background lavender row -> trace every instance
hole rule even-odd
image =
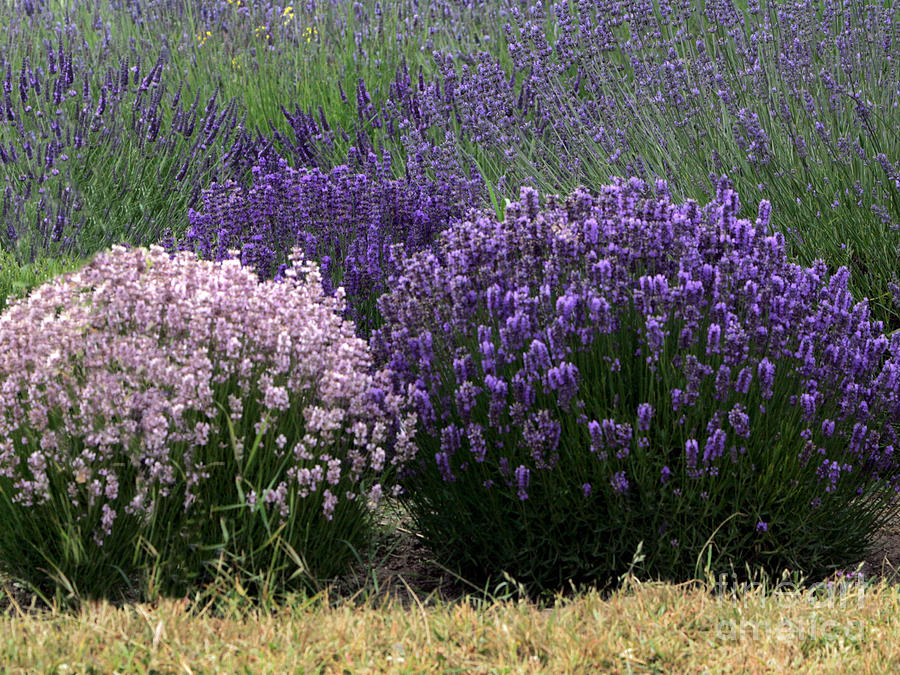
[[[150,61],[136,49],[99,69],[88,65],[88,47],[61,35],[57,45],[49,44],[41,59],[25,57],[17,73],[8,59],[0,64],[4,71],[1,113],[4,121],[0,157],[6,177],[0,210],[4,223],[0,241],[5,248],[32,262],[38,255],[86,254],[119,241],[143,242],[157,238],[161,221],[196,201],[203,185],[223,175],[233,176],[248,172],[255,158],[266,151],[264,141],[247,133],[236,100],[222,103],[216,90],[204,101],[181,81],[171,88],[162,76],[169,56],[165,47]]]
[[[455,149],[455,171],[465,173],[473,164],[481,172],[496,205],[526,183],[560,193],[581,184],[600,186],[613,175],[666,178],[677,196],[709,199],[718,177],[727,172],[743,195],[765,197],[773,204],[773,223],[786,234],[791,254],[808,264],[822,256],[833,270],[847,264],[853,271],[853,290],[870,298],[876,315],[899,328],[900,224],[900,94],[896,11],[876,3],[749,3],[744,13],[727,2],[711,4],[703,12],[689,3],[628,5],[612,2],[509,7],[502,50],[434,53],[438,74],[413,73],[401,64],[380,109],[362,83],[357,86],[356,106],[360,121],[374,128],[369,137],[388,136],[407,157],[427,156],[437,141]],[[306,137],[317,127],[311,115]]]
[[[900,120],[895,10],[872,3],[747,4],[711,3],[702,10],[688,4],[648,3],[630,8],[617,2],[505,4],[498,14],[503,32],[471,52],[450,48],[433,52],[433,63],[412,68],[401,58],[391,82],[358,80],[353,90],[340,88],[341,103],[327,113],[296,107],[289,115],[292,137],[275,132],[276,148],[296,164],[318,161],[351,143],[364,152],[384,146],[393,153],[395,170],[433,171],[439,166],[463,177],[474,168],[481,174],[496,212],[522,183],[564,192],[580,184],[599,186],[615,175],[666,178],[676,196],[710,199],[718,177],[727,172],[742,194],[768,198],[773,205],[773,224],[787,235],[790,254],[807,264],[824,257],[832,271],[842,264],[853,269],[852,290],[869,298],[875,313],[893,329],[900,327],[900,174],[897,166]],[[342,107],[356,110],[352,130],[328,123],[328,114],[346,120]]]
[[[5,248],[15,245],[25,259],[64,249],[86,254],[117,239],[150,244],[170,228],[177,237],[187,229],[187,209],[198,207],[201,189],[229,178],[247,184],[250,164],[273,150],[292,166],[329,169],[349,161],[348,152],[390,154],[393,176],[419,182],[468,179],[476,170],[496,211],[526,183],[550,193],[603,184],[613,175],[666,178],[676,197],[711,198],[715,179],[727,172],[743,195],[771,200],[774,225],[787,235],[790,254],[805,263],[822,256],[832,270],[849,264],[854,293],[869,297],[875,315],[900,328],[898,253],[900,213],[896,9],[874,2],[739,3],[595,2],[315,2],[297,4],[223,2],[71,2],[15,2],[5,6],[4,93],[2,125]],[[198,129],[186,136],[185,118],[197,94]],[[123,68],[133,70],[127,92],[121,85]],[[76,137],[96,150],[75,153]],[[215,94],[217,110],[201,112]],[[181,87],[180,113],[171,107]],[[220,129],[206,141],[218,118]]]

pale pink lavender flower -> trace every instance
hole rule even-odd
[[[316,265],[293,265],[283,282],[263,282],[236,261],[206,262],[186,252],[171,256],[162,248],[128,249],[118,246],[98,256],[81,271],[62,276],[9,307],[0,320],[0,473],[13,481],[13,501],[26,506],[47,502],[51,489],[47,471],[61,471],[70,485],[85,488],[91,503],[104,500],[103,537],[111,533],[118,512],[150,516],[157,496],[168,496],[181,476],[186,476],[185,509],[194,503],[194,488],[208,476],[199,451],[202,446],[229,440],[225,415],[236,423],[252,409],[261,417],[243,420],[245,428],[265,429],[274,446],[297,448],[288,481],[263,498],[284,511],[287,490],[314,491],[324,478],[358,483],[367,469],[382,470],[389,449],[392,465],[413,457],[413,417],[402,417],[403,400],[390,390],[387,371],[374,371],[366,343],[355,336],[353,326],[342,318],[342,294],[325,295]],[[138,485],[124,486],[118,465],[125,460],[136,470]],[[223,382],[237,384],[224,409],[217,403]],[[254,439],[234,438],[234,451],[239,460]],[[41,443],[23,443],[23,434]],[[328,464],[318,459],[328,452]]]

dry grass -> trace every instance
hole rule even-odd
[[[755,592],[738,601],[721,598],[698,587],[635,583],[605,601],[594,593],[540,612],[525,601],[478,607],[467,601],[404,610],[395,600],[380,605],[297,608],[232,617],[192,616],[183,600],[115,608],[105,603],[84,607],[78,615],[3,617],[0,656],[3,672],[135,672],[233,673],[334,672],[366,673],[373,672],[704,672],[895,672],[900,665],[900,630],[897,625],[900,591],[883,585],[855,590],[844,597],[817,600],[799,595],[777,598]]]
[[[780,584],[761,585],[735,598],[710,583],[669,584],[628,579],[614,595],[591,593],[541,609],[525,601],[480,602],[466,594],[466,584],[441,571],[399,519],[389,517],[374,552],[375,571],[367,576],[363,562],[346,579],[316,596],[268,611],[239,609],[217,613],[182,599],[116,607],[108,603],[89,603],[75,613],[28,611],[27,596],[7,590],[4,615],[0,619],[0,673],[195,673],[554,672],[672,673],[843,672],[896,672],[900,667],[900,587],[884,581],[799,591],[786,576]]]

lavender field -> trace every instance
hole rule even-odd
[[[260,2],[253,0],[6,0],[0,14],[0,571],[47,604],[189,596],[231,582],[228,595],[265,603],[338,582],[371,551],[384,513],[397,514],[440,564],[476,588],[511,587],[510,595],[543,602],[559,593],[614,588],[627,575],[679,583],[725,572],[740,580],[790,569],[819,580],[856,565],[900,510],[900,29],[894,3],[870,0],[738,2],[447,0]]]

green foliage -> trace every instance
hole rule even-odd
[[[135,533],[140,531],[140,519],[120,513],[109,535],[99,545],[92,534],[102,529],[103,511],[99,502],[87,509],[73,507],[73,498],[86,504],[91,485],[84,483],[71,484],[55,466],[48,466],[46,471],[50,499],[42,504],[27,505],[13,499],[15,493],[12,480],[0,475],[0,566],[6,574],[23,584],[50,606],[54,600],[60,606],[74,605],[86,599],[106,598],[115,600],[126,597],[125,589],[139,576],[139,562],[137,558]],[[117,510],[124,508],[134,495],[133,475],[126,457],[121,456],[116,465],[123,478],[122,489],[118,497]],[[40,438],[30,438],[29,445],[37,448]]]
[[[277,597],[294,590],[319,590],[322,584],[345,571],[359,549],[367,544],[373,527],[364,489],[371,487],[371,481],[352,485],[345,469],[337,486],[324,486],[302,497],[296,480],[287,473],[291,467],[313,466],[313,462],[297,462],[291,447],[304,436],[303,409],[310,401],[294,400],[291,409],[278,416],[278,422],[256,432],[250,420],[258,419],[262,408],[254,403],[261,395],[257,390],[244,394],[245,406],[241,419],[233,422],[224,412],[229,393],[240,395],[239,389],[226,386],[217,389],[217,400],[223,412],[218,426],[213,428],[200,458],[210,475],[193,489],[196,496],[188,513],[184,512],[186,475],[171,494],[159,495],[160,505],[149,522],[141,546],[152,589],[175,598],[191,590],[220,583],[223,578],[238,582],[248,595],[259,599]],[[324,492],[326,487],[338,498],[330,520],[323,515]],[[278,492],[281,486],[286,516],[279,513],[279,503],[266,503],[264,495]],[[276,439],[283,435],[288,440],[281,449]],[[345,498],[346,491],[359,491],[354,499]]]
[[[6,250],[0,249],[0,312],[17,298],[25,297],[35,288],[61,274],[76,270],[82,266],[85,261],[77,258],[60,257],[39,259],[32,263],[21,263],[16,260],[15,256]]]

